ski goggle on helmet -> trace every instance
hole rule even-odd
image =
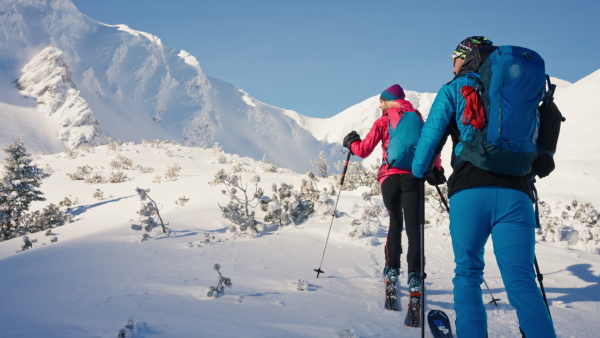
[[[452,57],[453,64],[457,58],[465,60],[467,56],[473,48],[478,47],[489,44],[492,44],[492,41],[483,36],[471,36],[464,40],[459,43],[451,57]]]

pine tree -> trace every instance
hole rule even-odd
[[[22,138],[18,138],[3,150],[7,153],[4,163],[4,175],[0,181],[0,239],[4,240],[12,238],[16,236],[16,232],[24,216],[33,201],[44,201],[43,193],[36,188],[40,187],[42,179],[50,176],[44,170],[33,164],[31,156],[25,149]]]

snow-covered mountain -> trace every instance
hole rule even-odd
[[[23,133],[26,144],[30,149],[54,152],[86,144],[95,145],[105,143],[109,139],[140,142],[145,139],[175,140],[189,146],[211,146],[218,142],[225,151],[255,158],[265,157],[276,164],[300,171],[306,169],[321,150],[334,155],[334,145],[323,144],[286,114],[285,110],[257,101],[238,87],[204,75],[197,58],[185,52],[164,46],[159,38],[150,34],[133,30],[124,25],[111,26],[100,23],[84,15],[68,0],[11,0],[0,2],[0,103],[0,114],[14,118],[16,123],[0,125],[2,147],[17,135]],[[36,129],[36,133],[30,133],[25,129]],[[31,120],[38,121],[35,126],[30,125]],[[25,127],[15,131],[14,125]],[[17,109],[23,113],[14,114]],[[30,140],[34,134],[37,140]]]
[[[113,26],[100,23],[80,13],[70,0],[9,0],[0,2],[0,115],[4,123],[0,124],[0,147],[5,146],[21,134],[29,151],[58,152],[84,144],[96,145],[105,143],[110,139],[139,142],[145,139],[175,140],[185,145],[209,147],[217,143],[227,152],[258,159],[265,158],[280,166],[301,172],[312,168],[310,162],[323,150],[331,162],[341,159],[340,145],[345,135],[354,129],[363,137],[380,114],[378,107],[378,94],[366,99],[330,118],[312,118],[258,101],[236,86],[205,75],[198,60],[187,52],[166,47],[158,37],[120,25]],[[556,101],[567,116],[598,107],[596,93],[588,88],[600,86],[600,75],[596,72],[574,84],[554,78],[558,86]],[[407,98],[426,116],[435,97],[434,93],[419,93],[407,90]],[[382,156],[377,149],[364,163],[373,164]],[[565,128],[578,128],[582,123],[566,123]],[[581,121],[588,129],[594,126]]]

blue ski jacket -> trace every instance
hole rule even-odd
[[[435,99],[425,122],[415,154],[412,166],[412,174],[419,179],[425,177],[449,136],[452,137],[453,149],[450,163],[453,169],[452,175],[448,178],[448,191],[449,195],[464,189],[483,186],[498,186],[523,191],[533,198],[534,196],[528,176],[515,176],[492,173],[478,168],[469,162],[456,162],[456,157],[460,155],[464,145],[459,140],[469,140],[473,137],[474,129],[471,124],[463,125],[462,120],[462,115],[467,101],[460,93],[462,86],[475,86],[475,79],[465,73],[461,73],[440,89]]]
[[[472,77],[462,76],[457,76],[454,80],[444,85],[439,91],[434,101],[422,131],[421,138],[418,144],[413,162],[412,169],[413,175],[418,178],[423,178],[430,167],[435,154],[439,152],[451,131],[453,124],[452,119],[455,119],[456,125],[461,135],[471,135],[474,128],[470,125],[464,126],[459,120],[461,115],[456,113],[464,110],[466,101],[460,93],[460,89],[464,86],[474,86],[475,82]],[[453,153],[453,158],[459,155],[463,145],[458,141],[454,146]]]

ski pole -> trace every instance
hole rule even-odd
[[[344,181],[348,166],[350,158],[353,152],[349,151],[345,162],[343,171],[341,177],[340,187],[332,215],[332,219],[331,222],[327,236],[324,249],[323,252],[321,262],[319,268],[313,270],[318,273],[317,274],[317,278],[319,278],[319,274],[323,273],[325,272],[321,269],[325,253],[333,222],[334,219],[336,215],[337,207]]]
[[[450,210],[447,202],[443,195],[443,194],[438,186],[439,185],[435,185],[437,191],[448,213],[450,212]],[[501,300],[500,299],[496,299],[491,291],[484,278],[482,278],[485,285],[492,299],[489,303],[493,303],[492,302],[497,306],[498,306],[497,301]]]
[[[449,206],[446,200],[443,195],[443,194],[438,185],[435,185],[435,187],[448,213],[450,212]]]
[[[552,320],[551,314],[544,287],[543,286],[543,276],[540,271],[537,260],[537,258],[534,253],[534,264],[536,271],[537,277],[543,297],[545,303],[550,317]]]
[[[425,224],[425,202],[424,198],[425,188],[425,180],[420,180],[420,188],[419,186],[420,194],[420,200],[419,204],[420,210],[419,220],[420,224],[420,231],[421,235],[420,242],[421,255],[420,266],[421,273],[420,277],[421,281],[421,294],[420,305],[421,337],[424,338],[425,336],[425,295],[425,281],[426,275],[425,270],[425,234],[424,230]]]
[[[489,303],[494,303],[494,305],[498,306],[497,301],[501,300],[500,299],[496,299],[492,293],[484,278],[482,278],[485,285],[488,291],[489,292],[492,299]]]
[[[543,297],[545,303],[549,314],[550,318],[552,318],[543,283],[543,275],[541,274],[535,253],[534,254],[534,265],[536,272],[537,277]],[[534,207],[536,222],[536,227],[538,228],[540,227],[539,208],[538,197],[538,193],[534,183],[536,182],[534,174],[530,178],[530,185],[532,188],[535,198],[535,209]]]

